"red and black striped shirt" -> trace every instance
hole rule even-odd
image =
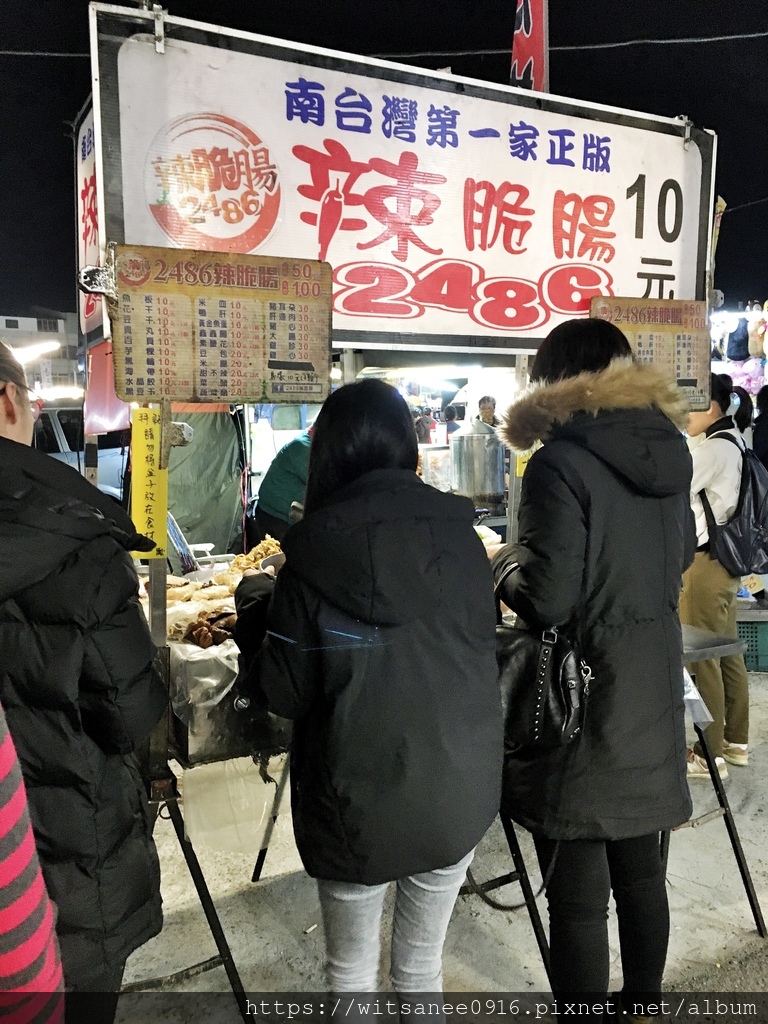
[[[53,906],[47,894],[38,859],[28,810],[26,793],[13,741],[8,730],[4,712],[0,704],[0,1019],[9,1024],[57,1024],[63,1020],[64,1007],[62,966],[55,934]]]

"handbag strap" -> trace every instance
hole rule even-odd
[[[505,567],[501,575],[494,585],[494,592],[496,612],[496,619],[498,625],[502,622],[501,606],[501,601],[499,593],[499,589],[509,576],[520,568],[519,562],[512,562]]]
[[[507,565],[494,586],[494,593],[496,605],[497,624],[501,623],[502,619],[500,606],[501,602],[499,594],[499,588],[511,574],[520,568],[519,562],[514,562]],[[558,627],[550,626],[542,630],[542,644],[551,649],[556,644],[558,636]],[[544,646],[539,659],[539,668],[544,655]]]

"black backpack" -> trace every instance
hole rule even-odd
[[[736,509],[731,517],[725,524],[717,525],[704,489],[699,492],[705,514],[709,536],[710,553],[731,575],[739,577],[752,573],[768,573],[768,471],[751,449],[740,444],[732,434],[718,433],[710,436],[726,439],[738,447],[742,454],[742,468],[739,495]]]

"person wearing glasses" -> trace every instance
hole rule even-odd
[[[146,739],[166,708],[166,692],[153,668],[155,649],[138,602],[137,578],[129,551],[152,548],[120,507],[70,467],[31,447],[39,406],[12,351],[0,343],[0,644],[2,651],[0,698],[17,751],[27,792],[37,848],[47,889],[57,908],[56,926],[64,969],[67,1020],[111,1024],[127,956],[161,929],[160,871],[148,817],[143,784],[131,753]]]
[[[38,422],[44,405],[44,400],[36,396],[33,391],[25,384],[23,385],[14,385],[29,393],[30,398],[29,401],[30,413],[33,426]],[[5,396],[8,383],[14,384],[14,382],[5,382],[0,388],[0,397]]]

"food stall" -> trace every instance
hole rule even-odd
[[[212,564],[197,572],[168,578],[168,465],[171,447],[185,441],[171,425],[171,402],[238,403],[259,400],[324,400],[330,388],[330,267],[318,261],[298,261],[187,250],[179,253],[151,247],[110,245],[104,267],[85,272],[87,284],[106,296],[111,322],[116,394],[131,405],[133,471],[131,513],[138,531],[156,541],[142,576],[142,595],[153,638],[161,649],[174,713],[169,724],[169,749],[158,751],[160,762],[172,753],[185,768],[252,753],[262,738],[265,750],[280,746],[280,738],[270,733],[266,716],[254,732],[254,713],[238,716],[228,697],[238,672],[237,650],[231,636],[234,625],[234,591],[244,572],[280,550],[270,537],[249,554],[208,559]],[[300,302],[284,302],[279,298],[293,281],[309,282],[308,293]],[[301,362],[291,356],[301,346]],[[174,266],[184,270],[172,275]]]

